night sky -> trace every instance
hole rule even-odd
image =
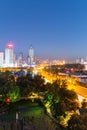
[[[26,57],[28,54],[28,50],[31,44],[32,44],[33,47],[35,51],[35,55],[38,57],[47,58],[57,58],[55,59],[62,58],[69,58],[86,57],[87,55],[87,0],[0,0],[0,51],[4,51],[6,47],[7,42],[12,41],[14,44],[14,50],[16,53],[23,52]]]

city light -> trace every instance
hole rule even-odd
[[[0,68],[10,68],[8,67],[12,68],[15,67],[13,68],[20,67],[24,67],[22,68],[27,67],[35,67],[36,66],[35,59],[34,50],[32,46],[31,45],[28,51],[28,55],[24,60],[23,54],[21,51],[17,57],[16,54],[14,51],[14,44],[12,42],[8,42],[6,46],[5,51],[1,52],[0,53]]]
[[[13,49],[13,43],[8,43],[7,46],[9,49]]]

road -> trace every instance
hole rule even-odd
[[[83,96],[81,97],[87,98],[87,88],[83,87],[79,85],[75,82],[73,84],[73,80],[67,79],[66,78],[67,82],[68,89],[73,89],[77,94]],[[66,79],[62,76],[58,76],[51,74],[47,72],[44,72],[42,69],[40,72],[41,74],[44,78],[52,83],[53,81],[59,78],[62,79]]]

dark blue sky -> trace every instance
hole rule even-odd
[[[31,43],[35,51],[36,56],[40,57],[49,58],[68,58],[83,57],[87,56],[87,0],[0,0],[0,51],[4,50],[8,41],[12,41],[14,43],[15,47],[15,52],[18,52],[17,53],[21,51],[25,54],[23,55],[28,55],[28,49]]]

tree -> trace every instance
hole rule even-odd
[[[79,115],[75,115],[77,114],[73,115],[72,116],[68,122],[68,130],[87,130],[87,114]]]
[[[87,103],[86,99],[83,99],[82,103],[80,104],[82,104],[82,108],[87,108]]]
[[[45,80],[39,75],[35,75],[33,78],[32,75],[33,74],[29,73],[25,76],[22,76],[18,77],[17,81],[16,82],[16,86],[17,84],[20,88],[20,92],[22,96],[26,96],[33,92],[35,93],[44,92],[45,90]]]
[[[47,91],[45,95],[45,102],[50,102],[50,107],[51,111],[55,118],[58,118],[60,116],[65,116],[66,111],[76,111],[79,106],[78,100],[78,96],[77,95],[73,90],[69,90],[67,89],[67,85],[65,81],[61,80],[58,80],[54,82],[50,85],[49,86]],[[50,86],[50,90],[49,88]]]
[[[32,83],[33,83],[30,76],[30,80],[29,77],[25,76],[21,76],[17,78],[16,85],[19,86],[20,91],[20,95],[23,96],[28,96],[31,91],[32,93]]]
[[[18,100],[19,100],[20,96],[20,91],[18,86],[12,86],[12,87],[9,91],[7,95],[11,100],[13,102],[14,102]]]
[[[45,82],[46,81],[42,78],[43,77],[39,75],[35,75],[33,79],[34,81],[32,82],[35,82],[35,88],[36,92],[44,92],[45,90],[45,84],[44,86]]]
[[[11,88],[11,87],[15,85],[15,81],[14,77],[10,71],[6,71],[6,72],[1,73],[0,78],[0,94],[2,94],[4,99],[4,96],[5,98],[8,92]]]

